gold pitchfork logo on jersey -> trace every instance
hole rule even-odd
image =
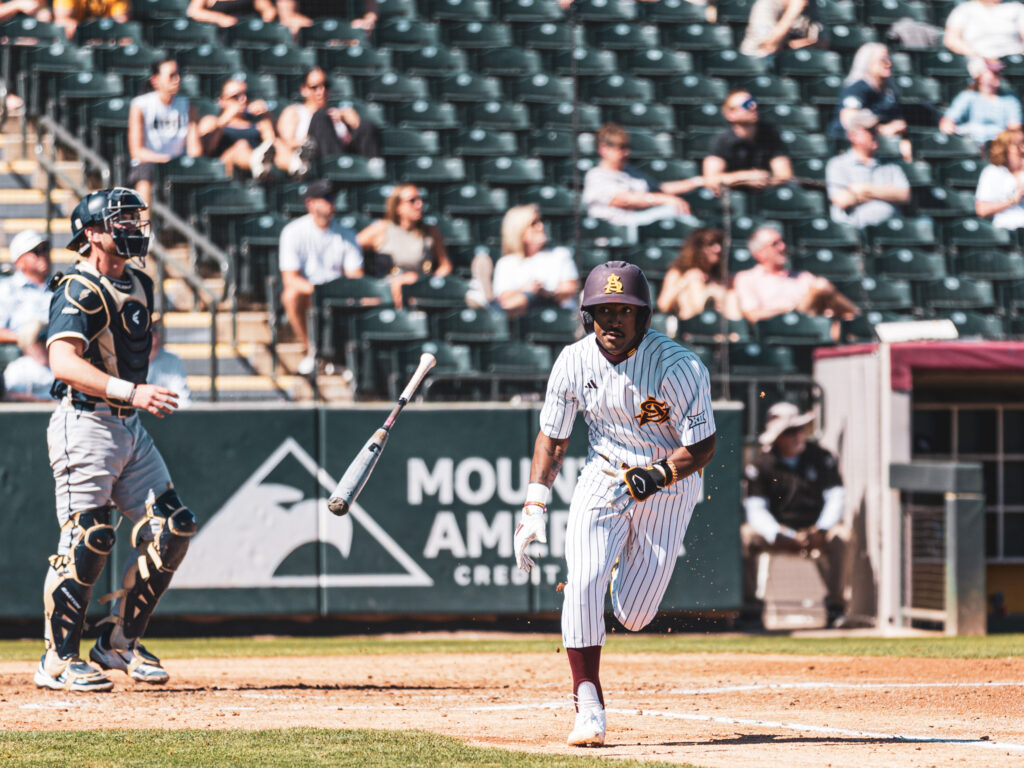
[[[640,412],[633,417],[638,418],[638,423],[641,427],[648,423],[662,423],[668,420],[670,408],[665,401],[660,401],[650,396],[640,404]]]
[[[608,277],[603,291],[605,295],[614,293],[618,294],[622,294],[624,291],[623,285],[619,276],[615,274],[608,275]]]

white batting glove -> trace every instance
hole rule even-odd
[[[514,551],[518,568],[527,573],[531,570],[535,563],[533,559],[526,552],[528,545],[535,540],[543,544],[547,544],[546,530],[547,518],[543,505],[529,503],[523,506],[520,522],[516,529],[514,539]]]

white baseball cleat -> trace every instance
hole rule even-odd
[[[50,660],[50,669],[56,671],[54,667],[64,666],[62,670],[54,674],[47,670],[47,653],[44,653],[33,678],[36,687],[57,690],[65,690],[75,692],[109,692],[113,687],[113,682],[101,672],[79,657],[68,659],[61,659],[54,654]]]
[[[106,646],[105,634],[101,634],[90,652],[90,659],[104,669],[118,669],[123,671],[136,681],[152,684],[165,684],[170,677],[158,658],[150,652],[137,640],[131,641],[128,648],[122,649]]]
[[[576,716],[574,727],[567,740],[569,746],[599,746],[604,745],[606,729],[606,714],[603,707],[589,707],[580,709]]]

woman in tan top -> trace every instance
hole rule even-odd
[[[416,185],[402,184],[396,186],[386,202],[385,217],[370,224],[357,235],[357,241],[363,250],[385,257],[386,266],[376,272],[385,272],[390,284],[395,305],[401,307],[401,285],[414,283],[423,275],[431,274],[441,276],[451,274],[452,266],[447,255],[442,235],[436,226],[426,224],[423,220],[423,199]]]
[[[735,293],[729,287],[725,278],[723,247],[724,233],[720,229],[700,228],[690,233],[683,245],[678,256],[667,272],[657,300],[657,307],[660,312],[676,314],[680,319],[689,319],[710,307],[730,319],[742,319]]]

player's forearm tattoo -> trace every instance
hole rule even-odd
[[[558,475],[562,466],[567,446],[555,443],[544,446],[543,450],[548,460],[545,467],[540,481],[550,487],[554,482]]]

